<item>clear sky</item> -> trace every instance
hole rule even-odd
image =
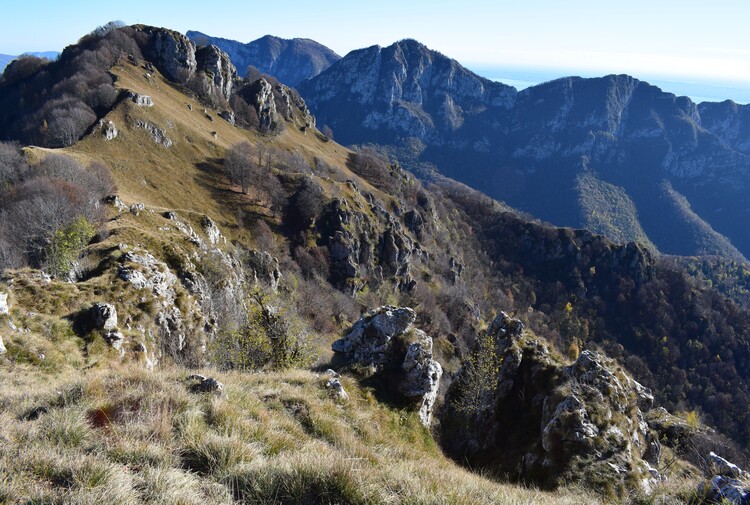
[[[97,26],[111,20],[165,26],[183,32],[192,29],[245,42],[267,35],[312,38],[343,55],[353,49],[377,44],[386,45],[404,38],[414,38],[470,67],[511,65],[559,70],[561,76],[579,71],[589,74],[626,73],[639,77],[674,76],[750,84],[750,0],[632,0],[615,2],[610,0],[384,0],[363,2],[354,0],[219,1],[131,0],[108,2],[10,0],[0,7],[0,53],[15,54],[26,51],[60,50]]]

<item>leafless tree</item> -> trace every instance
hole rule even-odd
[[[228,176],[233,183],[241,186],[242,194],[247,194],[251,183],[257,176],[257,166],[255,162],[256,149],[248,141],[244,141],[234,145],[227,151],[224,166]]]
[[[21,154],[20,145],[14,142],[0,142],[0,192],[4,188],[23,179],[28,171],[28,166]]]

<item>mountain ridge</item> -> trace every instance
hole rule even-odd
[[[344,145],[371,142],[395,148],[417,144],[410,163],[433,163],[442,172],[540,218],[560,225],[582,227],[592,224],[578,203],[580,196],[575,193],[576,176],[590,169],[606,182],[622,189],[633,203],[648,241],[668,253],[695,255],[718,254],[737,259],[750,255],[750,241],[737,223],[750,213],[741,196],[750,182],[750,159],[741,133],[747,130],[747,108],[740,106],[696,105],[688,97],[679,97],[627,75],[611,75],[598,78],[565,77],[518,91],[477,81],[502,97],[497,107],[487,103],[472,109],[461,86],[451,82],[451,75],[475,75],[453,60],[441,65],[454,70],[445,73],[446,87],[425,87],[412,94],[403,92],[411,74],[427,74],[437,68],[435,52],[416,42],[405,44],[401,41],[385,48],[353,51],[321,74],[301,84],[300,91],[322,123],[330,126]],[[658,200],[670,197],[665,191],[653,191],[645,186],[661,187],[666,180],[683,197],[665,213],[652,210]],[[663,226],[660,216],[686,214],[677,207],[689,208],[702,225],[686,228],[677,221]],[[707,116],[706,127],[702,127],[701,112]],[[637,237],[628,231],[624,237],[631,241]],[[673,243],[694,244],[675,249]],[[734,114],[729,122],[721,117]]]
[[[697,495],[698,472],[680,440],[729,453],[734,447],[698,423],[700,415],[745,448],[750,444],[747,424],[750,310],[691,280],[684,270],[636,243],[618,244],[591,231],[555,227],[530,219],[462,184],[441,177],[423,185],[396,161],[368,147],[350,151],[322,133],[294,91],[263,76],[239,82],[225,53],[211,46],[199,47],[175,31],[137,25],[86,40],[65,52],[69,72],[56,74],[54,63],[15,71],[14,79],[0,82],[0,94],[24,90],[43,112],[50,91],[27,86],[46,74],[59,89],[85,74],[113,87],[113,100],[96,108],[95,123],[59,149],[0,144],[3,164],[0,228],[24,232],[0,233],[0,260],[13,262],[0,279],[3,331],[2,372],[25,385],[63,371],[71,387],[51,387],[49,398],[29,398],[8,387],[0,390],[13,411],[0,413],[3,423],[23,425],[0,450],[9,468],[30,468],[52,439],[67,452],[30,473],[12,473],[9,500],[80,501],[102,491],[102,483],[119,483],[122,496],[133,496],[161,470],[228,498],[265,502],[283,497],[293,503],[321,497],[361,503],[421,499],[425,488],[459,502],[494,501],[497,481],[482,478],[481,490],[446,490],[422,472],[403,472],[411,484],[390,490],[394,464],[416,451],[421,466],[432,460],[447,475],[463,475],[447,463],[421,412],[426,405],[450,438],[452,456],[517,480],[557,488],[564,497],[573,479],[610,498],[659,496],[660,460],[667,475],[690,475],[689,491],[663,491],[685,502]],[[454,72],[454,83],[466,83],[459,116],[469,124],[488,111],[506,111],[510,89],[494,95],[472,76],[447,63],[441,70],[398,75],[388,66],[386,82],[404,98],[439,87],[443,75]],[[65,222],[51,234],[33,211],[65,199],[91,209],[89,227]],[[661,432],[646,416],[655,400],[676,409],[696,409],[683,420],[663,412]],[[341,458],[340,443],[354,459],[382,468],[375,476]],[[79,54],[112,56],[103,69],[76,61]],[[237,126],[240,113],[269,121]],[[244,99],[234,111],[226,109],[226,94]],[[77,99],[86,104],[96,96],[88,85]],[[372,418],[386,438],[372,438]],[[423,111],[441,110],[425,99]],[[88,466],[108,468],[104,477]],[[403,60],[416,45],[399,51]]]
[[[318,74],[340,58],[335,52],[313,40],[304,38],[284,39],[270,35],[266,35],[260,38],[247,43],[207,35],[197,31],[190,30],[185,33],[187,37],[200,45],[214,44],[228,54],[237,68],[240,76],[244,77],[249,66],[253,66],[263,73],[271,75],[290,86],[297,86],[301,81]]]

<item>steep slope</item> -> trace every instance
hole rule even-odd
[[[724,142],[733,149],[744,154],[750,154],[750,105],[739,105],[730,100],[719,103],[705,102],[698,105],[702,127],[715,134]]]
[[[272,104],[292,104],[275,118],[286,126],[269,133],[240,129],[183,85],[186,70],[207,77],[185,38],[169,30],[141,27],[120,32],[142,40],[143,58],[121,55],[108,70],[119,99],[84,137],[65,149],[26,147],[22,177],[41,169],[38,161],[57,153],[108,166],[118,188],[105,204],[105,222],[75,260],[80,274],[57,279],[30,268],[7,269],[0,280],[2,340],[2,365],[47,374],[69,373],[76,378],[111,368],[124,371],[110,388],[97,379],[80,378],[85,415],[58,395],[31,406],[11,392],[7,401],[18,413],[2,419],[10,425],[27,411],[30,434],[6,439],[10,460],[24,441],[35,440],[22,461],[31,462],[33,478],[47,482],[50,499],[76,501],[73,492],[94,492],[102,482],[149,482],[157,469],[188,480],[201,476],[204,491],[226,492],[220,485],[261,501],[279,489],[293,500],[346,483],[346,493],[328,501],[418,501],[425,486],[451,497],[450,491],[430,477],[363,495],[373,482],[360,464],[391,468],[381,457],[397,448],[362,453],[367,444],[390,444],[392,439],[373,437],[360,421],[372,417],[405,426],[399,435],[418,438],[418,465],[434,461],[450,475],[456,469],[440,457],[432,461],[429,433],[420,428],[411,388],[403,387],[398,396],[382,386],[391,380],[372,362],[341,365],[330,347],[340,336],[356,334],[361,315],[389,304],[412,308],[414,327],[400,334],[392,368],[421,379],[419,365],[439,363],[443,373],[433,399],[433,419],[440,420],[450,398],[443,395],[464,372],[502,309],[520,314],[527,326],[523,347],[548,346],[558,374],[574,363],[576,350],[604,349],[656,394],[656,401],[674,408],[699,409],[706,420],[746,447],[750,438],[747,426],[749,314],[712,290],[693,285],[682,270],[663,266],[648,250],[636,244],[620,245],[587,231],[557,228],[533,222],[473,190],[447,179],[425,187],[393,161],[370,150],[350,151],[317,132],[302,104],[293,104],[286,88],[260,82],[249,102],[259,114]],[[578,408],[545,418],[563,440],[576,435],[552,423],[596,413],[596,397],[574,373],[574,383],[549,383],[553,390],[528,397],[536,408],[545,394],[555,401],[566,399],[568,385],[576,396],[586,392],[587,414]],[[228,385],[230,399],[194,399],[178,388],[190,368],[202,366]],[[354,403],[373,406],[360,410],[336,403],[306,368],[337,367]],[[456,488],[455,501],[496,500],[499,490],[483,479],[479,489]],[[230,159],[238,152],[249,153],[251,182],[245,189],[232,176]],[[310,475],[309,459],[340,451],[353,456],[336,467],[328,459]],[[269,461],[280,468],[259,491],[253,465]],[[634,409],[615,421],[596,424],[616,439],[615,429],[639,418]],[[480,386],[505,388],[492,366]],[[89,463],[109,463],[107,475],[91,476]],[[39,452],[51,440],[63,464]],[[626,482],[613,492],[643,492],[639,482]],[[153,393],[164,387],[176,403],[165,405]],[[475,436],[503,425],[483,419]],[[92,449],[80,466],[65,463],[80,456],[80,447]],[[588,457],[606,439],[587,438]],[[311,451],[293,451],[294,441],[310,442]],[[246,402],[258,409],[226,416]],[[267,373],[289,365],[304,370],[280,374]],[[36,376],[19,373],[22,391]],[[559,485],[523,473],[517,479]],[[636,479],[648,468],[637,462]],[[131,367],[156,370],[152,377]],[[305,474],[301,490],[293,476]],[[386,338],[392,336],[392,325],[384,324]],[[358,388],[355,376],[373,390]],[[269,422],[269,433],[254,431]],[[504,399],[524,398],[522,390]],[[227,89],[210,78],[214,90]]]
[[[651,241],[662,252],[693,255],[716,254],[735,259],[750,255],[750,240],[739,224],[750,218],[750,209],[745,198],[750,160],[744,146],[744,109],[730,104],[697,106],[685,97],[677,97],[629,76],[615,75],[595,79],[565,78],[528,88],[517,94],[513,89],[475,77],[453,60],[439,56],[414,41],[401,41],[385,49],[371,48],[352,52],[327,71],[302,85],[301,92],[322,124],[330,125],[341,142],[348,144],[377,142],[410,154],[415,162],[431,162],[443,173],[557,225],[578,226],[597,224],[591,213],[608,214],[606,206],[593,209],[591,203],[606,201],[599,195],[581,195],[580,176],[587,173],[618,190],[633,206],[632,216],[638,225],[616,229],[604,222],[594,229],[618,239]],[[666,181],[683,197],[678,203],[663,188]],[[698,227],[682,221],[687,209],[701,223]]]
[[[186,33],[187,37],[199,45],[215,45],[228,54],[238,70],[240,76],[245,76],[249,66],[253,66],[263,73],[273,76],[288,86],[295,87],[304,80],[319,74],[341,58],[327,47],[312,40],[300,38],[290,39],[284,39],[268,35],[247,43],[207,35],[200,32],[191,30]]]
[[[470,118],[489,110],[505,110],[511,106],[515,97],[515,89],[480,77],[465,69],[457,63],[413,40],[402,40],[386,48],[376,46],[351,52],[327,71],[300,86],[300,92],[310,105],[320,116],[321,124],[328,124],[336,129],[342,143],[370,141],[388,143],[402,137],[416,137],[430,145],[441,145]]]

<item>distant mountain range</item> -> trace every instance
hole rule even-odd
[[[727,102],[696,104],[686,97],[679,97],[626,75],[614,75],[598,78],[563,78],[517,92],[515,88],[479,77],[449,58],[413,40],[404,40],[385,48],[376,46],[351,52],[328,69],[300,85],[300,91],[321,125],[332,126],[336,140],[344,144],[377,143],[394,150],[406,164],[431,163],[441,172],[557,225],[585,227],[622,241],[637,240],[665,253],[685,255],[720,255],[735,259],[750,257],[750,238],[745,225],[750,219],[750,199],[746,198],[750,183],[750,107]]]
[[[24,55],[28,55],[35,56],[42,58],[53,59],[57,58],[60,53],[55,51],[48,51],[46,52],[32,52],[24,53]],[[0,74],[10,62],[18,58],[20,55],[12,55],[0,54]]]
[[[185,35],[198,45],[214,44],[229,55],[240,76],[245,76],[248,66],[252,66],[264,73],[272,75],[282,82],[290,86],[296,86],[302,81],[318,74],[340,59],[340,56],[328,48],[310,39],[298,38],[289,40],[268,35],[248,43],[243,43],[236,41],[207,35],[197,31],[188,31]]]

